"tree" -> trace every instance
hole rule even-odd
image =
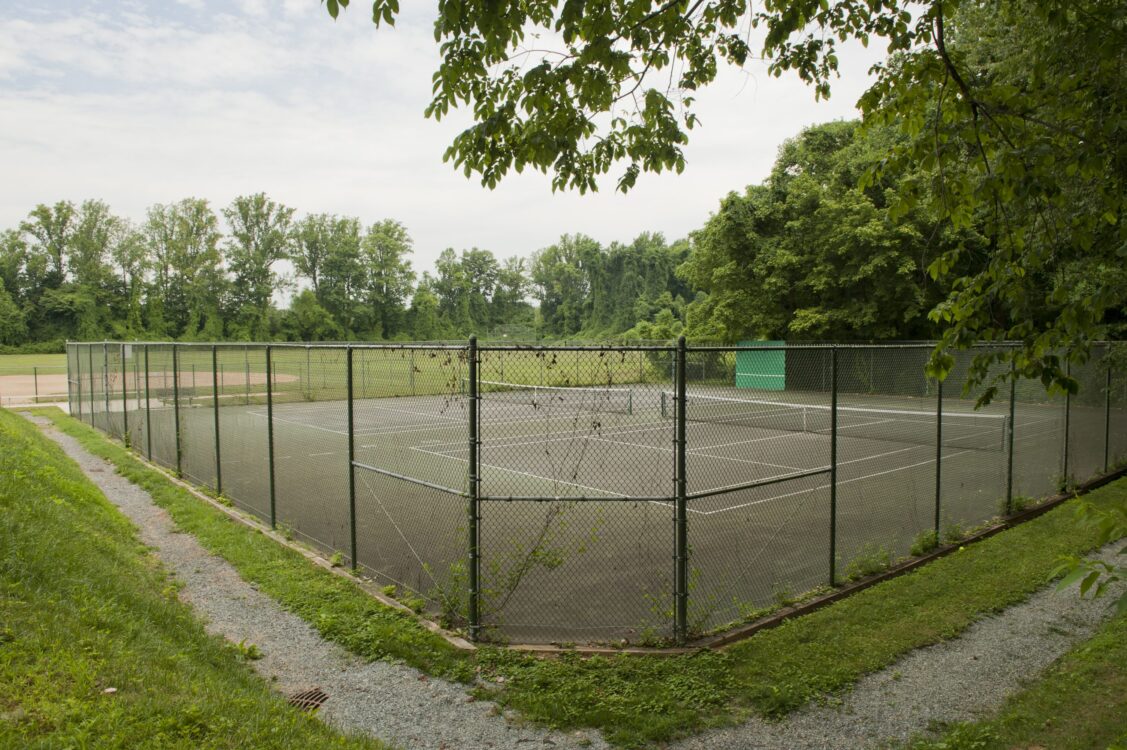
[[[226,283],[221,266],[219,221],[205,199],[188,198],[174,204],[156,204],[149,209],[146,221],[141,231],[151,262],[152,277],[146,295],[145,313],[149,330],[156,336],[214,339],[224,335],[220,304]]]
[[[319,341],[340,339],[341,329],[332,316],[318,301],[315,293],[311,290],[305,290],[294,297],[290,307],[282,317],[282,326],[287,340],[302,341]]]
[[[232,275],[230,306],[234,316],[237,337],[261,340],[268,338],[270,333],[269,316],[273,294],[284,286],[285,282],[274,270],[275,263],[289,257],[293,240],[291,230],[292,209],[270,200],[264,193],[237,197],[223,212],[232,233],[226,247],[227,262]]]
[[[0,278],[0,344],[13,345],[20,344],[25,340],[27,333],[26,321],[22,312],[6,289],[2,278]]]
[[[365,284],[368,310],[371,317],[369,326],[374,336],[389,339],[405,332],[406,322],[406,306],[414,276],[408,256],[412,251],[412,242],[404,226],[396,221],[389,219],[373,224],[368,230],[361,244],[362,259],[366,275]]]
[[[456,136],[444,157],[491,188],[512,169],[533,168],[552,173],[553,187],[591,190],[616,162],[625,164],[616,185],[629,190],[642,171],[683,170],[683,146],[696,122],[692,94],[714,80],[720,62],[741,66],[756,51],[748,43],[750,29],[762,33],[762,53],[774,75],[793,70],[824,98],[837,71],[839,42],[883,40],[891,57],[874,68],[876,80],[860,102],[867,122],[894,123],[908,139],[874,175],[918,166],[926,174],[916,192],[906,184],[901,203],[906,210],[925,192],[939,215],[959,230],[975,225],[989,244],[963,275],[954,270],[973,249],[950,248],[930,266],[932,274],[955,292],[934,316],[945,328],[932,368],[940,375],[952,364],[944,350],[979,339],[1018,338],[1024,347],[1013,355],[1021,373],[1074,390],[1055,349],[1082,360],[1088,344],[1122,308],[1123,289],[1097,282],[1090,293],[1076,294],[1062,278],[1078,274],[1075,266],[1122,264],[1127,242],[1124,178],[1127,149],[1127,46],[1122,43],[1127,6],[1119,0],[1000,0],[986,4],[962,0],[770,0],[757,5],[738,0],[593,0],[582,2],[549,0],[498,7],[491,3],[440,3],[434,30],[442,54],[427,115],[439,119],[461,104],[470,107],[475,122]],[[394,24],[399,0],[373,0],[375,24]],[[326,0],[327,11],[335,18],[348,0]],[[1030,321],[1025,313],[1047,305],[1050,313]]]
[[[888,204],[898,185],[889,178],[860,190],[857,179],[882,160],[896,140],[896,134],[886,129],[859,130],[855,122],[837,122],[806,129],[801,135],[785,143],[766,183],[723,199],[719,212],[692,236],[693,251],[679,273],[706,296],[692,302],[694,326],[705,326],[704,334],[732,342],[745,338],[849,340],[930,338],[938,332],[926,315],[942,298],[941,290],[929,277],[926,269],[942,248],[960,244],[968,247],[977,237],[945,231],[926,210],[917,209],[893,222]],[[689,328],[694,337],[703,332]]]
[[[563,235],[556,244],[533,254],[530,265],[531,280],[540,304],[540,311],[544,332],[553,336],[572,336],[581,330],[587,314],[589,303],[590,279],[583,273],[583,267],[599,256],[602,247],[592,239],[582,235]]]

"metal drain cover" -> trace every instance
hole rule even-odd
[[[303,710],[311,712],[319,708],[328,700],[329,696],[320,688],[314,688],[297,693],[288,700],[290,704]]]

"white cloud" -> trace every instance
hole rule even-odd
[[[781,142],[808,124],[853,115],[853,104],[865,85],[864,73],[877,54],[856,47],[841,54],[846,75],[830,102],[815,105],[812,90],[793,78],[773,78],[757,63],[742,71],[727,71],[696,99],[702,126],[693,132],[684,175],[642,176],[637,188],[625,197],[614,192],[614,172],[599,195],[552,194],[548,177],[538,174],[513,175],[494,191],[487,191],[441,162],[447,143],[468,120],[462,112],[439,124],[423,119],[437,54],[431,33],[432,10],[413,5],[393,29],[374,29],[359,3],[334,23],[315,2],[288,0],[277,14],[218,16],[185,0],[178,17],[77,14],[0,19],[0,160],[9,179],[0,182],[0,227],[14,226],[37,203],[99,196],[124,215],[138,220],[150,204],[194,196],[208,198],[218,209],[238,194],[262,191],[304,213],[325,211],[356,215],[368,222],[391,216],[404,222],[415,239],[417,267],[427,268],[443,247],[484,247],[501,255],[524,254],[552,243],[562,232],[583,232],[603,241],[628,240],[643,230],[663,231],[671,240],[699,227],[725,194],[766,177]],[[263,7],[243,2],[240,9],[257,14]]]

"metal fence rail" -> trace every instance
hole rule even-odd
[[[1127,462],[1127,372],[1122,349],[1102,344],[1069,372],[1081,385],[1076,395],[1047,395],[1039,383],[1012,380],[984,408],[974,408],[980,393],[966,385],[973,351],[959,352],[948,379],[939,383],[923,375],[931,344],[744,346],[557,346],[481,345],[474,339],[455,344],[68,343],[67,351],[70,413],[280,529],[394,588],[396,595],[479,641],[676,643],[750,619],[809,591],[866,575],[905,555],[960,538],[966,531],[1068,486],[1105,474]]]

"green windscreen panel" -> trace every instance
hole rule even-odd
[[[738,346],[779,347],[778,350],[760,349],[736,350],[736,387],[741,388],[778,391],[786,390],[786,358],[785,341],[741,341]]]

